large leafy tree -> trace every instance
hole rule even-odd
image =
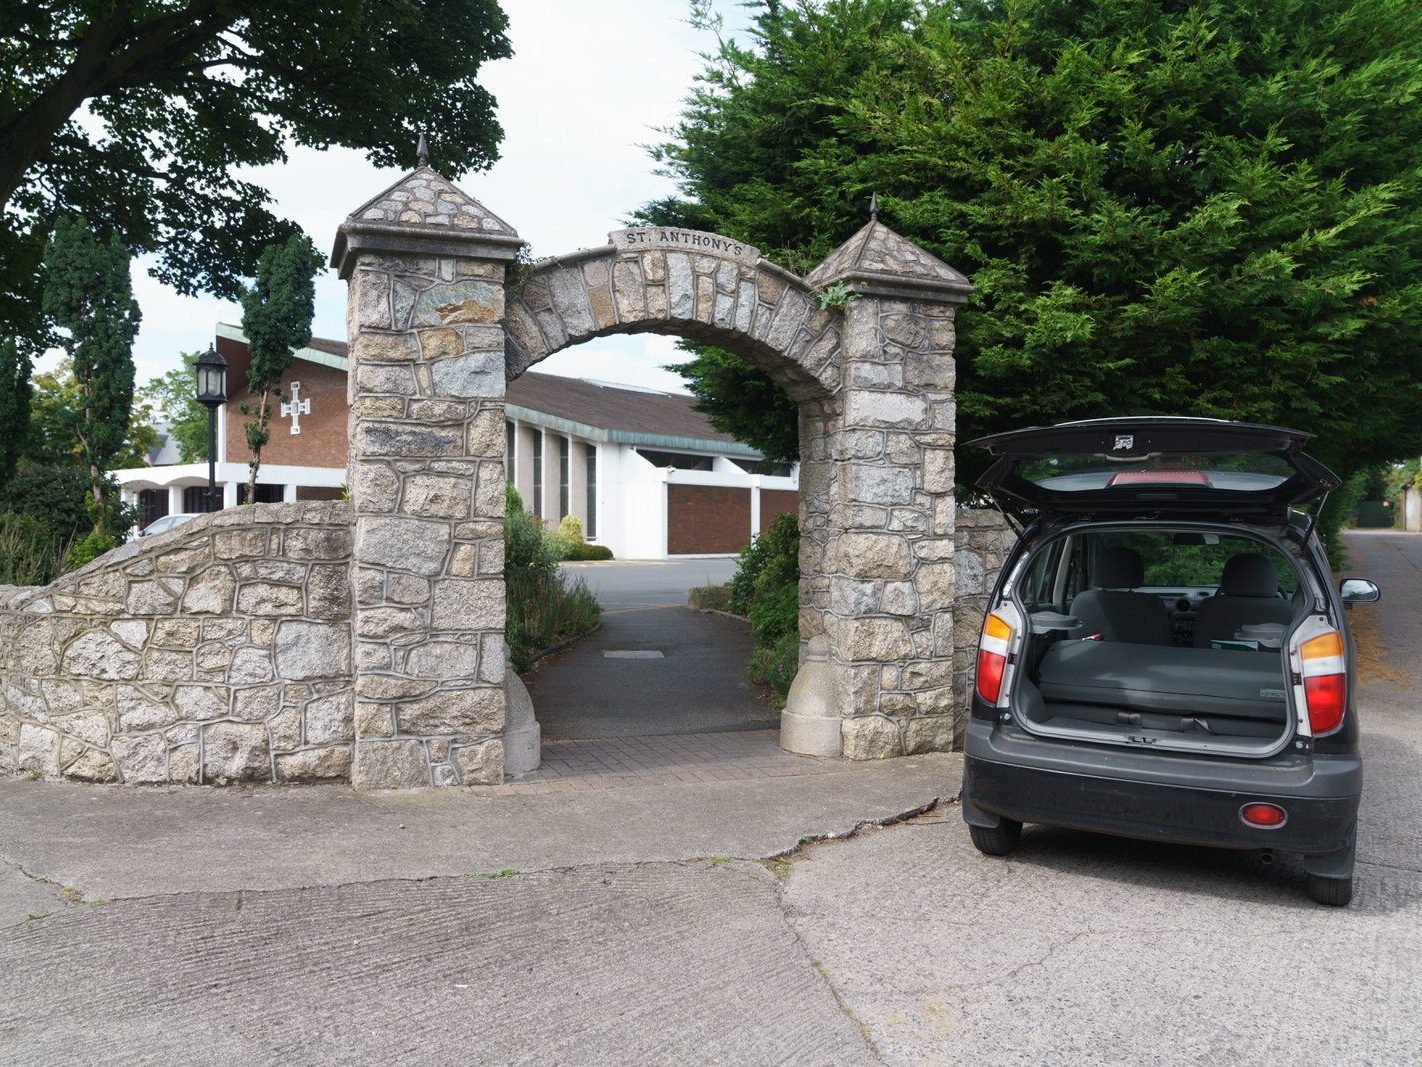
[[[324,262],[308,238],[297,234],[281,244],[268,247],[258,262],[255,285],[243,294],[243,330],[249,344],[248,399],[241,404],[242,413],[253,416],[244,424],[246,441],[253,456],[249,463],[248,501],[256,501],[256,485],[262,450],[269,440],[273,397],[280,399],[280,383],[292,360],[295,349],[309,343],[314,312],[314,278]]]
[[[65,359],[53,371],[34,373],[30,397],[28,430],[18,435],[26,441],[20,453],[26,461],[47,467],[72,466],[88,469],[84,444],[86,409],[84,387],[75,376],[72,361]],[[106,467],[111,470],[145,466],[150,453],[159,443],[153,424],[158,418],[150,401],[136,392],[123,442],[109,458]]]
[[[165,432],[175,442],[181,463],[206,462],[208,449],[208,410],[195,399],[194,366],[199,354],[195,352],[181,354],[181,365],[148,382],[139,392],[143,400],[152,410],[154,420],[165,427]]]
[[[96,529],[106,534],[108,522],[104,476],[126,440],[131,417],[135,374],[131,351],[142,315],[132,292],[128,253],[115,233],[100,238],[83,219],[60,218],[45,254],[46,280],[43,296],[43,310],[62,331],[78,390],[75,432],[90,477]]]
[[[762,3],[748,45],[721,41],[657,159],[680,181],[680,195],[644,207],[642,219],[726,231],[803,273],[864,222],[868,195],[877,190],[885,222],[970,275],[979,290],[958,319],[959,437],[1068,418],[1140,412],[1181,413],[1290,424],[1319,434],[1314,453],[1344,472],[1422,450],[1422,7],[1406,0],[1267,0],[1244,6],[1217,0],[976,0],[924,6],[902,0],[827,0],[818,4]],[[686,369],[714,420],[733,433],[761,424],[773,431],[747,436],[772,453],[784,442],[789,405],[746,386],[759,372],[700,349]],[[738,426],[715,409],[741,408]]]
[[[495,0],[318,0],[298,3],[293,0],[0,0],[0,247],[0,324],[37,344],[45,337],[35,281],[52,220],[62,214],[80,215],[117,232],[133,254],[157,252],[156,275],[182,292],[206,290],[235,298],[264,246],[289,236],[295,227],[271,215],[265,190],[237,176],[239,168],[282,161],[287,144],[362,148],[377,165],[408,164],[420,128],[427,130],[444,172],[455,174],[493,162],[501,132],[493,116],[494,100],[475,80],[484,62],[509,55],[505,17]]]

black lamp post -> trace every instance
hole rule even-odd
[[[216,352],[214,345],[210,345],[208,350],[199,357],[195,364],[196,400],[208,408],[209,428],[209,479],[207,495],[208,510],[219,510],[215,482],[216,426],[215,412],[226,400],[226,360]]]

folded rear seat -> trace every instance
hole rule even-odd
[[[1087,640],[1065,640],[1050,646],[1040,664],[1038,686],[1048,714],[1070,715],[1103,722],[1103,712],[1130,712],[1190,717],[1216,716],[1283,725],[1287,715],[1283,662],[1280,652],[1227,651],[1171,646],[1154,647]]]

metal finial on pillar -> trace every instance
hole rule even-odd
[[[421,130],[417,146],[417,159],[418,165],[423,167],[428,165],[429,155],[427,142],[425,133]]]
[[[877,221],[878,217],[878,207],[877,194],[875,191],[871,196],[869,217],[871,222]]]

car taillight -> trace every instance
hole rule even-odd
[[[979,697],[989,704],[996,705],[1000,696],[1010,643],[1013,633],[1011,625],[995,614],[988,614],[982,630],[977,660],[976,687]]]
[[[1341,724],[1346,704],[1346,679],[1344,653],[1341,635],[1336,631],[1329,631],[1302,643],[1299,648],[1303,686],[1311,732],[1315,735],[1331,732]]]
[[[1243,821],[1252,826],[1263,828],[1276,828],[1282,826],[1287,820],[1287,814],[1284,809],[1274,804],[1261,802],[1253,802],[1243,806],[1240,811],[1240,815]]]

